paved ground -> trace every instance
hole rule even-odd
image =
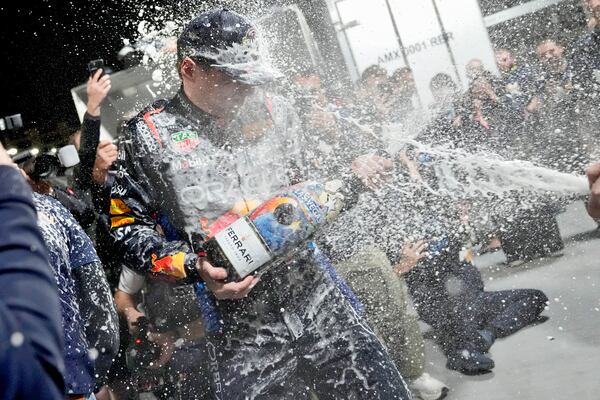
[[[559,217],[561,232],[566,242],[565,256],[555,259],[538,260],[512,269],[499,264],[505,259],[501,252],[480,257],[475,263],[482,269],[488,290],[531,287],[541,289],[547,294],[551,302],[546,314],[551,318],[543,324],[527,328],[508,338],[497,341],[490,353],[496,364],[493,373],[477,377],[467,376],[445,369],[445,358],[439,350],[430,340],[426,341],[428,371],[434,376],[446,382],[452,389],[447,399],[474,400],[518,399],[569,400],[600,400],[600,236],[592,233],[596,226],[579,203],[569,206],[566,212]]]

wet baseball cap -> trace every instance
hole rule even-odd
[[[177,41],[178,55],[180,59],[187,56],[193,59],[205,59],[212,62],[211,66],[219,69],[236,80],[249,85],[260,85],[270,82],[276,78],[279,74],[265,58],[258,39],[258,33],[255,25],[246,18],[228,9],[218,9],[205,12],[192,19],[184,28]]]

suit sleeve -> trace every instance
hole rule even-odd
[[[161,192],[159,178],[153,170],[153,161],[158,157],[157,150],[160,143],[156,144],[157,149],[149,148],[148,141],[156,140],[144,120],[137,119],[130,122],[125,133],[126,137],[120,143],[115,178],[111,189],[109,218],[111,236],[113,237],[117,254],[122,255],[124,264],[136,272],[156,274],[166,279],[187,283],[200,281],[196,267],[197,255],[193,253],[189,245],[183,241],[169,241],[157,231],[157,219],[160,213],[160,198],[166,194]]]
[[[92,188],[93,178],[92,179],[93,167],[95,162],[97,149],[100,139],[100,132],[101,122],[100,117],[96,117],[89,115],[86,111],[81,128],[81,141],[80,148],[78,152],[80,160],[80,164],[75,167],[74,172],[75,183],[83,190],[87,190]]]

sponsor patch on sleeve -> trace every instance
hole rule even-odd
[[[111,199],[110,202],[110,214],[113,215],[120,215],[131,212],[131,210],[125,203],[125,202],[120,199]]]
[[[180,279],[187,277],[184,266],[185,257],[185,253],[179,251],[178,253],[158,259],[157,254],[152,254],[152,266],[151,272],[159,274],[163,274],[174,277]]]
[[[111,217],[111,228],[116,228],[127,225],[133,224],[136,220],[132,217],[121,216],[117,216],[115,217]]]

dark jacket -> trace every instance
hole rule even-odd
[[[81,137],[80,148],[78,152],[80,160],[80,164],[75,167],[73,177],[78,187],[83,190],[95,189],[92,177],[93,171],[93,167],[95,162],[97,149],[100,139],[100,128],[101,124],[100,117],[95,117],[90,115],[86,112],[83,119],[81,129]]]
[[[582,98],[589,98],[590,101],[594,101],[593,91],[597,93],[600,89],[600,29],[595,30],[586,34],[579,39],[574,46],[569,65],[570,73],[573,78],[573,83]]]
[[[103,376],[107,371],[118,348],[118,326],[116,312],[110,291],[102,268],[90,239],[69,212],[59,203],[50,197],[34,193],[34,201],[39,217],[38,223],[48,249],[50,263],[58,285],[61,304],[62,322],[65,341],[64,351],[66,368],[65,379],[67,393],[86,395],[92,393],[97,381],[97,377]],[[97,351],[97,356],[89,357]]]
[[[0,166],[0,225],[0,319],[0,398],[7,399],[27,398],[46,399],[63,399],[64,384],[62,376],[64,365],[62,350],[62,336],[59,301],[56,285],[49,265],[44,243],[36,222],[36,215],[32,200],[31,192],[17,170],[7,166]]]

